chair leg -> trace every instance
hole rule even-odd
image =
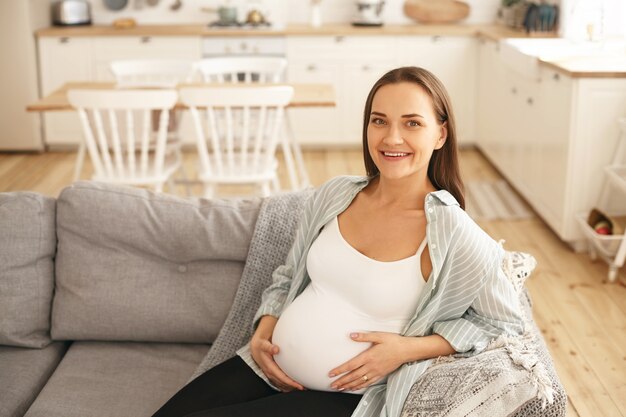
[[[85,156],[85,146],[84,142],[81,141],[79,145],[79,146],[75,163],[73,181],[78,181],[82,172]]]

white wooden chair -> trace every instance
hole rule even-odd
[[[276,148],[279,142],[284,114],[284,108],[290,101],[293,95],[293,88],[288,86],[243,86],[239,88],[228,87],[184,88],[180,90],[181,101],[190,108],[195,127],[200,165],[199,179],[204,183],[204,193],[206,197],[213,197],[217,184],[256,184],[262,196],[267,196],[280,189],[277,174],[278,165],[275,156]],[[222,111],[223,117],[216,117],[216,110]]]
[[[196,64],[196,69],[200,74],[204,82],[213,83],[279,83],[284,81],[287,64],[287,60],[279,57],[263,57],[246,56],[242,57],[220,57],[203,59]],[[308,175],[304,163],[300,146],[295,138],[289,120],[287,113],[284,118],[283,128],[285,131],[282,137],[281,145],[283,152],[290,181],[293,189],[303,188],[309,185]]]
[[[168,60],[119,60],[110,62],[110,70],[116,80],[116,88],[163,88],[170,89],[183,82],[189,82],[193,79],[195,72],[195,65],[194,61]],[[171,111],[169,116],[168,133],[168,146],[182,146],[179,135],[180,118],[178,112]],[[83,168],[85,153],[85,145],[83,141],[79,146],[74,173],[74,181],[78,180]],[[181,173],[186,179],[186,175],[181,164]],[[158,115],[155,115],[155,120],[158,120]]]
[[[200,61],[196,64],[196,71],[199,72],[204,82],[211,83],[209,82],[220,83],[229,82],[236,83],[240,82],[249,83],[253,82],[272,83],[278,83],[284,81],[284,75],[287,65],[287,60],[279,57],[225,57],[207,58]]]
[[[181,164],[181,156],[179,148],[167,148],[167,129],[170,110],[175,106],[178,96],[176,90],[69,90],[68,101],[77,109],[84,133],[84,141],[94,168],[93,180],[112,183],[152,186],[158,192],[162,191],[165,181],[173,188],[171,177]],[[158,129],[153,129],[153,117],[157,114],[154,110],[159,110]]]

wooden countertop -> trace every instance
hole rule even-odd
[[[540,64],[555,70],[574,78],[626,78],[626,55],[616,55],[596,56],[574,57],[552,61],[539,59]]]
[[[425,25],[421,24],[407,25],[387,25],[380,27],[357,27],[347,24],[331,24],[315,28],[308,25],[289,25],[282,29],[237,29],[211,28],[206,25],[193,24],[195,25],[139,25],[133,28],[123,29],[107,25],[100,25],[69,27],[52,27],[41,29],[35,32],[37,37],[66,37],[101,36],[260,36],[283,36],[287,35],[298,36],[368,35],[379,35],[472,36],[481,35],[494,40],[515,37],[528,37],[525,33],[497,25]]]
[[[439,25],[416,24],[409,25],[387,25],[380,27],[357,27],[347,24],[329,24],[316,28],[303,24],[289,25],[282,29],[235,29],[211,28],[206,25],[195,24],[189,25],[141,25],[126,29],[115,28],[109,25],[97,25],[73,27],[52,27],[41,29],[36,32],[36,37],[86,37],[109,36],[200,36],[204,37],[219,36],[242,36],[246,37],[273,36],[343,36],[368,35],[375,36],[388,35],[392,36],[405,35],[440,36],[474,36],[493,41],[509,38],[524,38],[529,37],[526,33],[498,25],[465,25],[461,24]],[[540,60],[540,64],[556,70],[566,75],[577,78],[626,78],[626,57],[572,57],[565,60],[553,61],[544,61]],[[540,37],[555,37],[555,35],[543,35]]]

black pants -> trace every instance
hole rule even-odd
[[[153,417],[321,417],[349,417],[356,407],[362,396],[357,394],[308,390],[284,393],[276,391],[264,382],[239,356],[235,356],[206,372],[184,387],[156,412]]]

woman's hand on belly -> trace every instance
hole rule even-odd
[[[338,390],[358,390],[369,386],[382,379],[402,365],[404,361],[405,346],[404,341],[405,337],[398,334],[385,332],[368,332],[366,333],[352,333],[351,337],[353,341],[372,343],[372,346],[353,358],[330,371],[328,376],[333,377],[344,373],[346,374],[332,383],[331,387]]]
[[[273,356],[279,352],[279,347],[271,343],[270,339],[272,335],[277,319],[271,316],[264,316],[261,320],[250,342],[250,346],[251,354],[254,360],[271,382],[283,392],[291,391],[295,389],[304,390],[303,386],[286,375],[276,363]]]

